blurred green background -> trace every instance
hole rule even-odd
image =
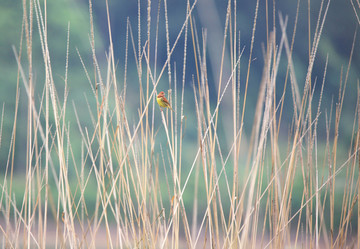
[[[88,113],[84,96],[92,94],[76,50],[78,50],[88,70],[92,70],[90,38],[89,10],[88,1],[60,0],[47,3],[48,40],[55,84],[59,95],[63,96],[65,69],[67,30],[70,24],[69,73],[69,104],[72,100],[79,109],[83,108]],[[350,1],[333,1],[330,5],[314,67],[313,77],[317,82],[315,91],[320,92],[326,57],[330,56],[325,85],[323,106],[319,124],[323,129],[318,130],[325,132],[324,112],[330,113],[331,103],[335,106],[338,96],[340,80],[344,81],[354,35],[358,26],[355,14]],[[19,49],[22,26],[23,9],[21,1],[2,0],[0,12],[0,26],[2,33],[0,37],[0,96],[5,108],[2,143],[0,152],[1,170],[5,169],[8,154],[8,150],[14,117],[17,76],[17,67],[13,52],[12,45]],[[194,12],[194,16],[199,37],[203,28],[207,31],[208,73],[211,98],[216,102],[222,44],[227,2],[199,0]],[[138,25],[138,6],[136,1],[110,1],[109,4],[112,33],[119,85],[122,87],[124,72],[126,23],[128,17],[137,45]],[[257,98],[258,89],[264,64],[260,45],[266,43],[265,4],[260,1],[254,48],[254,53],[250,76],[248,105],[246,110],[245,129],[250,131],[253,120],[253,111]],[[348,142],[351,136],[358,81],[360,73],[360,54],[359,39],[356,39],[354,54],[347,87],[341,126],[341,142]],[[308,25],[307,2],[301,1],[297,31],[295,38],[293,58],[297,80],[301,93],[304,85],[308,62]],[[255,9],[255,1],[239,1],[237,8],[238,29],[240,33],[241,47],[245,48],[241,66],[241,92],[244,92],[245,81]],[[109,43],[105,1],[93,1],[93,7],[97,56],[102,70],[106,65],[106,55]],[[35,100],[39,101],[43,88],[44,70],[37,24],[34,19],[33,50],[34,76],[36,87]],[[168,5],[170,47],[172,46],[184,21],[186,13],[186,1],[169,1]],[[296,2],[282,1],[276,5],[276,24],[277,43],[281,37],[278,14],[288,17],[287,33],[290,42],[296,14]],[[165,19],[163,11],[164,5],[161,1],[157,66],[159,71],[167,59],[166,48]],[[27,95],[20,80],[20,94],[19,125],[17,139],[24,141],[26,135]],[[189,105],[193,105],[192,85],[192,77],[195,73],[193,51],[189,44],[185,87],[188,92],[185,96]],[[130,46],[129,55],[128,85],[130,93],[138,89],[138,80],[132,48]],[[181,81],[183,54],[183,39],[180,39],[178,47],[172,56],[172,66],[176,63],[178,80],[178,89],[181,90]],[[142,46],[146,40],[147,24],[147,2],[140,1]],[[151,12],[152,24],[151,28],[152,50],[154,56],[155,35],[158,1],[152,1]],[[316,24],[320,5],[319,1],[311,1],[311,14],[310,18],[312,39]],[[278,98],[280,98],[286,70],[286,66],[284,62],[278,74]],[[285,111],[284,127],[286,131],[292,118],[292,108],[290,104]],[[168,89],[168,79],[165,73],[158,88]],[[16,143],[18,155],[25,153],[25,143]],[[16,170],[24,167],[23,157],[17,157]],[[22,56],[23,69],[27,69],[27,58],[25,52]],[[225,67],[223,80],[227,80],[230,69]],[[134,106],[133,117],[137,117],[136,104]],[[286,96],[291,101],[290,90]],[[84,123],[89,115],[84,113]],[[270,2],[269,9],[272,15],[272,6]],[[273,25],[271,15],[269,26]],[[229,58],[229,51],[227,46],[227,58]],[[25,51],[25,40],[22,47]],[[319,136],[325,138],[325,133]]]
[[[80,161],[81,139],[73,113],[73,102],[76,107],[82,124],[88,128],[92,127],[86,100],[91,107],[95,107],[94,97],[77,53],[78,50],[88,70],[93,72],[90,42],[89,5],[87,0],[47,1],[48,40],[55,84],[61,101],[63,99],[66,53],[67,31],[70,26],[69,64],[68,79],[69,92],[67,116],[73,141],[72,146],[76,156]],[[319,139],[326,139],[325,112],[329,116],[332,107],[334,118],[334,110],[338,97],[340,82],[344,82],[354,35],[358,27],[357,20],[350,1],[332,1],[328,13],[315,62],[313,74],[313,82],[317,82],[315,90],[315,99],[319,98],[326,58],[329,58],[318,132]],[[3,173],[8,164],[8,156],[13,126],[18,69],[12,48],[13,44],[19,52],[22,29],[23,8],[22,1],[2,0],[0,11],[0,98],[4,108],[4,119],[0,151],[0,169]],[[211,102],[216,104],[221,55],[226,14],[227,1],[199,0],[193,14],[199,38],[203,29],[207,31],[207,60]],[[136,45],[138,37],[138,8],[137,1],[120,1],[110,0],[109,4],[111,27],[117,71],[119,91],[123,88],[127,20],[129,19]],[[312,42],[319,12],[320,1],[311,1],[309,18],[307,1],[301,1],[293,55],[297,81],[302,93],[305,81],[309,55],[308,21],[310,17],[311,37]],[[266,8],[264,1],[260,1],[250,78],[244,128],[246,134],[250,134],[253,123],[253,116],[264,63],[261,45],[266,43]],[[349,75],[340,127],[339,141],[344,154],[339,160],[344,159],[347,155],[351,138],[360,69],[360,53],[359,38],[356,38],[352,64]],[[245,49],[241,62],[241,93],[244,93],[246,75],[255,10],[256,1],[237,1],[237,30],[239,30],[241,47]],[[93,1],[93,7],[95,34],[95,47],[102,72],[106,74],[106,55],[109,45],[109,39],[105,1]],[[25,168],[26,154],[27,95],[20,79],[20,100],[16,141],[15,172],[22,174]],[[33,70],[35,86],[35,102],[39,103],[42,95],[44,76],[44,68],[37,23],[34,19],[33,47]],[[194,104],[192,89],[192,76],[196,74],[191,39],[189,34],[185,87],[185,113],[189,119],[187,124],[196,123],[195,114],[191,114]],[[186,1],[168,1],[168,8],[170,47],[173,44],[184,22],[186,14]],[[296,13],[296,1],[275,1],[276,34],[277,45],[282,37],[279,22],[279,13],[288,17],[287,34],[291,42]],[[160,9],[158,49],[157,71],[159,72],[167,58],[164,7],[161,0]],[[139,83],[132,47],[129,47],[127,94],[137,96]],[[197,148],[197,129],[188,125],[184,136],[185,152],[189,157],[184,159],[184,165],[190,164],[194,157],[194,148]],[[179,43],[172,56],[171,66],[177,70],[177,90],[181,90],[184,39],[180,39]],[[222,108],[224,118],[220,120],[219,133],[224,135],[222,141],[227,151],[232,138],[232,130],[228,129],[227,116],[231,117],[232,113],[226,111],[226,107],[232,103],[224,101]],[[151,62],[154,63],[156,23],[159,1],[151,1]],[[282,122],[282,136],[285,148],[288,131],[293,117],[292,105],[286,105]],[[147,1],[140,1],[141,25],[141,47],[145,43],[147,35]],[[283,55],[277,82],[277,101],[280,99],[286,71],[286,59]],[[127,98],[135,101],[127,106],[127,113],[131,122],[138,119],[138,98]],[[227,45],[223,82],[230,75],[229,50]],[[27,70],[26,44],[24,39],[21,46],[23,52],[21,61],[25,70]],[[168,76],[165,72],[157,89],[169,89]],[[273,26],[272,17],[273,1],[269,1],[269,27]],[[292,103],[289,87],[285,100]],[[244,141],[250,138],[245,136]],[[89,76],[94,80],[93,74]]]

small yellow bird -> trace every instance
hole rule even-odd
[[[163,91],[162,91],[158,94],[157,99],[157,101],[160,107],[168,108],[172,110],[173,112],[173,109],[172,109],[170,104],[168,100],[167,100]]]

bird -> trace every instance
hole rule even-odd
[[[163,91],[162,91],[158,94],[157,99],[157,101],[160,107],[168,108],[173,111],[173,109],[172,109],[170,104],[168,100],[167,100]]]

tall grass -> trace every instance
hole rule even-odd
[[[207,32],[197,27],[193,12],[198,3],[187,1],[186,14],[177,37],[170,37],[169,26],[168,1],[159,2],[156,19],[151,16],[152,2],[138,3],[137,42],[129,20],[126,24],[126,38],[125,57],[118,67],[115,56],[108,4],[106,0],[109,48],[105,65],[100,64],[97,57],[92,5],[89,0],[90,41],[92,64],[89,68],[82,55],[77,52],[93,95],[87,96],[90,127],[84,125],[79,113],[86,114],[69,98],[68,65],[70,38],[68,30],[64,85],[61,89],[54,79],[48,42],[46,2],[23,0],[23,26],[19,49],[13,47],[19,73],[17,90],[24,86],[27,98],[27,137],[20,141],[16,136],[19,105],[19,91],[17,93],[12,136],[5,175],[1,187],[1,217],[2,247],[7,248],[106,248],[329,248],[360,247],[360,233],[354,234],[352,216],[360,217],[358,198],[360,184],[358,180],[360,131],[359,89],[354,107],[353,129],[348,154],[339,158],[339,131],[344,100],[356,39],[355,34],[347,68],[343,72],[334,111],[331,106],[323,107],[322,100],[328,67],[325,62],[322,79],[314,80],[312,73],[330,2],[322,0],[315,31],[311,32],[309,19],[309,58],[304,82],[297,82],[293,56],[297,30],[300,0],[298,1],[295,22],[290,24],[276,9],[268,10],[268,1],[256,3],[250,43],[244,46],[237,28],[237,2],[229,0],[224,23],[223,42],[216,89],[209,82],[209,70],[207,54]],[[266,42],[262,48],[264,65],[258,95],[249,96],[254,48],[258,21],[259,4],[266,4]],[[35,82],[33,75],[33,24],[37,28],[40,38],[46,82]],[[14,157],[26,157],[26,172],[23,177],[25,189],[20,204],[14,194]],[[168,79],[168,97],[175,112],[159,109],[155,100],[164,79]],[[257,99],[251,128],[244,127],[250,98]],[[159,39],[165,39],[167,59],[159,69],[158,47]],[[319,116],[325,116],[326,140],[319,139]],[[129,79],[130,59],[136,62],[137,80]],[[184,139],[189,134],[197,134],[196,146],[187,144]],[[18,155],[15,143],[26,143],[26,155]],[[174,50],[182,50],[183,62],[173,61]],[[82,142],[74,141],[70,127],[76,127]],[[280,64],[287,64],[283,81],[278,77]],[[129,91],[129,84],[137,84],[137,96]],[[195,67],[193,75],[189,75],[189,60]],[[34,92],[42,92],[40,101],[35,101]],[[340,214],[336,209],[336,201],[342,200]],[[292,124],[284,122],[284,116],[292,116]],[[165,30],[165,38],[158,36],[162,26]],[[144,17],[147,21],[147,27],[140,26]],[[293,32],[290,39],[287,32],[290,25]],[[75,119],[68,119],[68,112],[74,113]],[[315,91],[316,84],[321,84],[321,91]],[[141,16],[142,8],[146,8],[146,16]],[[352,2],[355,12],[360,7]],[[209,96],[216,92],[216,101]],[[124,76],[120,80],[119,69]],[[147,37],[142,37],[145,28]],[[166,25],[160,25],[163,18]],[[297,198],[301,203],[293,202]]]

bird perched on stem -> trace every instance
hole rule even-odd
[[[173,111],[173,109],[172,109],[170,104],[168,100],[167,100],[163,91],[162,91],[158,94],[157,99],[157,101],[160,107],[168,108]]]

